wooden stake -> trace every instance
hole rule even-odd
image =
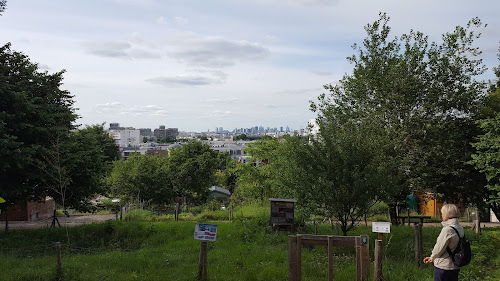
[[[476,217],[475,224],[476,234],[481,235],[480,217],[479,213],[479,210],[480,209],[476,208]]]
[[[56,242],[55,244],[57,259],[57,278],[59,281],[62,277],[62,266],[61,249],[61,244],[60,242]]]
[[[202,280],[205,281],[208,279],[207,264],[207,241],[201,241],[200,250],[199,262],[198,275],[198,280]]]
[[[333,252],[334,240],[332,236],[329,236],[328,239],[328,279],[329,281],[333,281],[334,280],[333,269]]]
[[[414,223],[415,247],[415,261],[416,265],[420,267],[422,265],[423,259],[423,251],[422,232],[422,225],[418,223]]]
[[[296,258],[297,240],[297,236],[293,235],[289,235],[291,236],[288,236],[288,263],[289,261],[288,280],[291,281],[296,281],[296,274],[297,262]]]
[[[381,240],[376,240],[375,243],[375,250],[374,257],[375,255],[374,268],[374,281],[379,281],[383,280],[382,269],[383,248],[383,241]]]

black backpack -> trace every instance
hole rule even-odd
[[[470,263],[472,255],[471,251],[470,242],[465,238],[465,234],[464,233],[464,237],[460,237],[458,230],[451,226],[450,227],[454,229],[457,234],[458,238],[459,236],[459,241],[456,248],[452,252],[448,245],[447,250],[453,262],[456,266],[461,267],[468,265]]]

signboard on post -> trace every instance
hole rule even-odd
[[[217,229],[217,225],[203,224],[196,223],[195,227],[194,238],[195,240],[210,241],[216,241]]]
[[[372,222],[372,232],[377,233],[390,233],[390,222]]]

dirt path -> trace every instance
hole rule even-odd
[[[69,217],[63,216],[59,216],[57,217],[61,226],[76,226],[85,224],[101,222],[114,219],[117,217],[113,214],[91,214],[89,215],[73,215]],[[48,219],[36,221],[26,222],[28,221],[9,221],[9,229],[31,229],[46,228],[50,227],[52,222],[52,218],[48,218]],[[5,222],[0,220],[0,229],[4,229]]]

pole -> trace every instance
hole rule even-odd
[[[415,259],[416,265],[420,267],[422,265],[423,257],[423,252],[422,233],[422,225],[418,223],[414,223],[415,243]]]
[[[200,250],[199,262],[198,275],[198,280],[203,281],[201,280],[205,281],[208,279],[207,274],[207,241],[201,241]]]
[[[57,279],[60,280],[62,276],[62,266],[61,249],[61,244],[60,242],[56,242],[55,245],[56,249],[57,261]]]
[[[379,281],[383,280],[382,269],[383,246],[383,241],[381,240],[376,240],[375,243],[375,251],[374,256],[375,254],[374,269],[374,281]]]
[[[476,234],[481,235],[480,218],[479,214],[479,210],[480,209],[476,208],[476,217],[475,224]]]

